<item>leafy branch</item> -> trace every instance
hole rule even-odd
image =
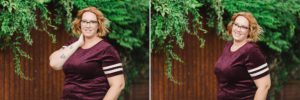
[[[184,48],[184,44],[183,37],[185,33],[196,36],[200,43],[200,47],[203,47],[205,40],[198,35],[200,34],[197,34],[198,30],[203,31],[205,34],[206,30],[202,27],[202,17],[199,12],[198,9],[199,7],[203,6],[203,4],[195,0],[180,1],[174,0],[154,0],[150,3],[153,5],[151,9],[152,9],[151,30],[152,28],[151,35],[151,51],[157,52],[163,50],[166,56],[165,64],[167,65],[166,72],[165,72],[169,80],[176,83],[180,83],[173,77],[172,72],[172,62],[173,60],[181,62],[183,62],[181,58],[173,51],[173,44],[176,44],[180,49]],[[191,28],[189,28],[189,19],[193,23]],[[189,18],[190,15],[193,18]]]

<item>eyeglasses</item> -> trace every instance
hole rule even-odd
[[[81,20],[81,24],[85,25],[89,25],[89,24],[94,26],[95,25],[99,24],[98,23],[98,21],[91,21]]]
[[[232,24],[236,27],[237,27],[244,31],[249,29],[249,27],[241,25],[239,25],[236,23]]]

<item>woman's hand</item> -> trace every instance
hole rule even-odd
[[[63,65],[64,65],[65,62],[77,49],[84,44],[84,36],[81,34],[78,40],[70,45],[68,46],[64,46],[60,49],[52,53],[50,57],[49,58],[50,62],[50,66],[55,70],[61,70]]]
[[[84,37],[82,33],[77,41],[78,42],[80,46],[84,45]]]

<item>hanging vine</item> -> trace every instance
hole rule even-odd
[[[150,3],[153,5],[151,9],[152,9],[151,16],[152,16],[151,27],[152,31],[151,32],[151,49],[154,53],[155,52],[163,50],[166,56],[165,64],[167,65],[166,72],[165,72],[168,78],[169,79],[173,82],[178,83],[178,81],[173,77],[172,72],[172,62],[173,60],[181,62],[183,62],[181,58],[173,51],[174,45],[172,44],[176,44],[180,49],[184,48],[184,44],[183,37],[185,33],[193,35],[197,37],[200,42],[200,47],[202,47],[205,41],[196,33],[199,29],[204,32],[206,32],[206,30],[202,28],[202,24],[201,20],[203,19],[198,10],[198,8],[204,5],[196,0],[179,1],[177,0],[154,0]],[[189,15],[192,16],[192,28],[189,28]]]
[[[125,64],[126,88],[127,92],[132,83],[138,78],[148,79],[148,56],[144,56],[148,54],[148,23],[148,13],[149,4],[148,0],[128,0],[124,1],[114,0],[88,0],[90,1],[82,0],[9,0],[3,1],[0,1],[0,46],[1,50],[12,50],[15,73],[22,78],[27,79],[31,79],[22,72],[22,67],[36,67],[34,66],[21,66],[20,63],[22,57],[29,59],[31,58],[21,47],[21,45],[32,45],[33,41],[31,36],[36,34],[31,33],[32,30],[37,30],[46,33],[51,39],[54,44],[56,42],[56,38],[54,32],[61,28],[71,35],[71,23],[79,10],[89,6],[93,6],[101,10],[110,21],[109,25],[110,32],[108,36],[109,41],[111,41],[113,45],[119,49],[122,60]],[[64,27],[57,27],[62,26]]]
[[[43,3],[41,2],[32,1],[14,0],[13,1],[9,0],[10,1],[1,1],[0,4],[0,13],[1,11],[0,18],[1,25],[0,34],[0,46],[2,50],[8,48],[10,48],[13,52],[13,59],[15,66],[15,73],[20,76],[20,77],[29,80],[27,79],[31,79],[25,75],[24,74],[20,65],[20,57],[24,57],[28,59],[32,58],[25,52],[21,49],[21,45],[22,45],[21,41],[25,41],[26,43],[27,44],[32,45],[33,41],[30,34],[30,30],[33,29],[39,29],[44,30],[52,23],[47,19],[48,17],[48,11]],[[37,21],[36,21],[38,17],[42,19],[45,26],[42,28],[37,26]],[[46,30],[50,37],[54,35],[50,33]],[[39,15],[36,14],[37,11],[40,11],[41,14]],[[52,40],[54,41],[56,40],[52,37]]]
[[[184,2],[173,0],[174,1],[152,0],[152,5],[151,40],[151,49],[155,54],[158,51],[162,51],[166,54],[167,76],[171,81],[177,82],[172,75],[172,62],[175,61],[184,62],[173,52],[173,46],[177,45],[180,49],[184,48],[183,34],[191,32],[187,28],[188,24],[187,11],[193,15],[193,18],[198,17],[200,22],[207,19],[207,26],[210,28],[215,29],[218,36],[226,40],[232,39],[226,35],[226,26],[233,14],[239,12],[244,11],[251,12],[255,17],[264,30],[261,39],[258,43],[266,54],[268,63],[271,70],[272,88],[270,92],[273,98],[279,92],[287,80],[292,79],[300,79],[299,75],[300,69],[300,45],[300,34],[298,34],[300,31],[300,0],[289,0],[285,1],[279,0],[269,0],[265,1],[251,0],[199,0]],[[209,17],[203,19],[197,10],[203,10]],[[197,6],[186,6],[186,4],[192,2]],[[190,25],[197,25],[195,22]]]

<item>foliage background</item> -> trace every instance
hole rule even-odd
[[[264,31],[261,37],[261,39],[258,43],[266,55],[269,66],[271,69],[272,88],[270,93],[273,100],[275,96],[288,80],[296,79],[300,79],[299,75],[300,63],[300,52],[299,48],[300,42],[299,36],[300,28],[300,1],[298,0],[241,0],[188,0],[184,2],[173,0],[154,0],[150,3],[154,6],[152,8],[151,30],[151,49],[153,53],[163,51],[166,55],[167,59],[165,62],[167,66],[166,75],[172,82],[178,83],[172,75],[172,60],[183,62],[172,50],[173,46],[177,46],[181,48],[184,48],[183,34],[191,33],[192,35],[197,34],[194,36],[200,37],[201,43],[204,41],[197,33],[197,29],[205,33],[203,27],[207,27],[216,31],[215,33],[221,38],[225,40],[231,40],[231,38],[226,35],[226,26],[233,14],[242,11],[250,12],[254,15],[258,22],[263,27]],[[201,14],[200,14],[200,10],[205,12],[208,17],[203,19]],[[198,23],[193,20],[197,18],[200,22],[204,20],[207,21],[207,24]]]
[[[148,12],[149,4],[148,0],[125,0],[123,1],[115,0],[54,0],[0,0],[0,44],[1,50],[5,49],[9,49],[13,51],[15,67],[15,73],[25,79],[31,79],[22,72],[22,67],[37,67],[35,66],[20,66],[20,57],[24,57],[28,59],[32,58],[25,52],[21,48],[22,45],[30,45],[34,42],[31,37],[33,35],[30,31],[35,30],[43,31],[51,37],[53,43],[57,42],[55,33],[59,28],[63,28],[72,36],[70,28],[71,23],[79,10],[89,6],[94,6],[101,10],[110,21],[109,27],[110,31],[108,38],[116,48],[117,47],[125,64],[126,84],[126,90],[128,91],[131,84],[138,79],[144,79],[148,80],[149,76],[148,75],[148,30]]]
[[[204,39],[202,38],[197,34],[198,28],[202,31],[206,32],[207,31],[202,28],[202,21],[201,23],[202,18],[200,14],[197,9],[203,5],[203,4],[195,0],[180,1],[174,0],[154,0],[150,3],[154,6],[151,7],[151,14],[152,18],[151,25],[151,50],[154,52],[163,51],[165,54],[167,60],[165,62],[167,65],[167,69],[166,74],[168,78],[172,81],[176,83],[180,83],[173,78],[172,71],[172,60],[183,62],[179,56],[173,52],[173,44],[176,44],[180,49],[184,48],[183,34],[190,34],[196,36],[201,43],[200,48],[205,43]],[[189,28],[189,22],[191,22],[191,28]],[[189,17],[193,17],[190,20]]]

